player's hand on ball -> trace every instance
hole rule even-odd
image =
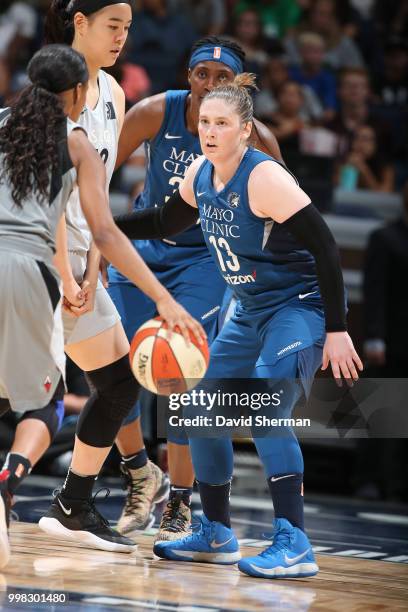
[[[330,363],[336,383],[341,387],[341,377],[343,376],[349,385],[353,385],[353,381],[357,381],[359,377],[358,372],[363,370],[363,365],[357,353],[354,348],[352,340],[347,332],[333,332],[327,333],[323,351],[323,357],[322,370],[326,369]]]
[[[202,344],[206,341],[207,336],[201,324],[197,321],[177,302],[176,302],[169,294],[156,302],[157,311],[167,324],[169,331],[169,337],[171,337],[171,333],[174,328],[178,327],[188,346],[190,344],[189,331],[193,333],[199,343]]]

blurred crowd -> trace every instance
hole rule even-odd
[[[124,89],[128,108],[146,96],[168,89],[187,88],[187,62],[191,46],[197,38],[210,34],[225,35],[239,43],[246,52],[246,70],[256,74],[259,91],[254,93],[255,114],[276,134],[286,164],[298,177],[302,185],[322,211],[341,215],[345,213],[335,194],[350,193],[351,205],[356,192],[383,194],[385,203],[390,195],[401,193],[400,211],[391,225],[379,229],[371,236],[365,258],[365,280],[363,284],[365,357],[369,375],[408,377],[408,362],[406,358],[408,297],[405,279],[408,271],[408,0],[232,0],[135,0],[134,18],[125,50],[112,71]],[[43,43],[43,18],[50,4],[49,0],[0,0],[0,109],[26,84],[26,62]],[[123,173],[116,176],[114,187],[132,196],[143,187],[143,152],[139,151],[131,162],[133,181],[123,179]],[[365,206],[362,210],[357,201],[345,211],[347,215],[376,218],[376,213]],[[87,391],[82,389],[69,398],[72,412],[77,413],[83,403]]]
[[[186,63],[191,45],[198,37],[209,34],[223,34],[236,40],[246,51],[246,70],[257,73],[259,90],[254,97],[257,117],[267,123],[278,138],[284,158],[294,172],[314,173],[298,160],[305,155],[325,158],[325,179],[345,190],[359,189],[392,192],[401,188],[408,177],[406,164],[408,141],[408,0],[348,0],[200,0],[135,0],[135,14],[126,48],[113,72],[123,86],[129,107],[145,96],[169,89],[186,87]],[[43,18],[50,0],[2,0],[0,8],[0,106],[24,84],[26,61],[41,44]],[[320,208],[329,208],[330,200],[327,196]]]

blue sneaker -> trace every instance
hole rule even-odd
[[[317,574],[319,569],[314,557],[311,545],[305,533],[301,530],[291,525],[289,521],[283,518],[275,519],[274,528],[273,544],[257,556],[242,558],[238,565],[239,570],[248,575],[257,577],[268,578],[289,578],[308,577]]]
[[[232,530],[219,522],[209,521],[204,514],[199,519],[199,529],[190,535],[175,541],[159,541],[154,544],[153,552],[161,558],[179,561],[189,561],[204,562],[220,564],[233,564],[241,559],[238,542]]]

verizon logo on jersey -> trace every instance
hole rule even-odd
[[[223,275],[224,280],[229,284],[232,285],[238,285],[242,284],[255,283],[256,281],[256,272],[255,270],[252,274],[240,275],[230,275],[232,274]]]

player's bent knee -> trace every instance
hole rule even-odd
[[[123,421],[131,411],[136,401],[140,387],[133,375],[130,368],[128,354],[112,364],[86,373],[95,390],[86,404],[78,420],[77,436],[83,443],[100,448],[107,447],[112,444]]]

